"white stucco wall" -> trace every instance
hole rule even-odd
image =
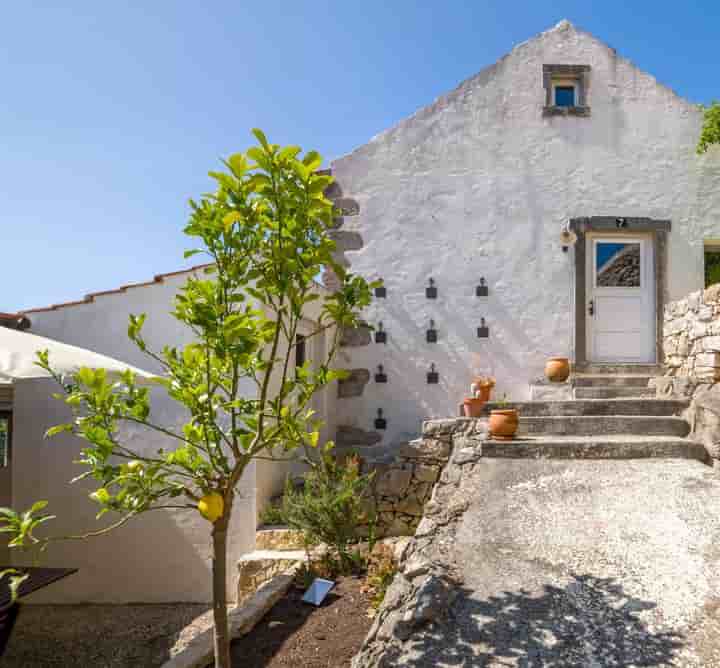
[[[572,354],[573,253],[562,254],[558,240],[561,227],[573,216],[642,216],[673,221],[669,242],[669,299],[674,299],[703,286],[703,238],[720,237],[720,152],[715,148],[702,158],[694,155],[701,124],[701,111],[593,37],[565,22],[514,49],[509,55],[331,166],[345,196],[358,200],[360,215],[346,218],[342,229],[360,233],[365,246],[345,254],[353,270],[369,278],[384,278],[388,299],[376,300],[366,315],[371,323],[384,322],[389,344],[345,349],[347,366],[373,370],[383,363],[390,380],[386,386],[370,382],[362,397],[338,401],[338,421],[371,430],[378,408],[383,408],[389,424],[383,440],[387,445],[418,434],[421,418],[454,414],[474,372],[490,372],[498,378],[497,394],[508,392],[512,400],[528,398],[528,381],[541,374],[547,356]],[[544,117],[543,64],[590,65],[589,117]],[[425,332],[432,317],[440,334],[438,344],[425,344]],[[426,385],[425,374],[433,361],[440,375],[440,385]],[[486,278],[491,296],[477,299],[473,294],[481,276]],[[426,300],[424,292],[429,276],[436,280],[438,300]],[[490,339],[475,338],[481,316],[488,320]]]
[[[33,600],[62,602],[187,601],[211,601],[210,558],[210,524],[196,512],[157,511],[143,516],[110,535],[85,542],[59,544],[50,552],[48,564],[80,567],[78,575],[37,595]],[[64,420],[62,403],[49,397],[57,389],[45,381],[16,383],[14,406],[13,506],[21,508],[42,497],[50,502],[49,510],[59,518],[51,530],[79,534],[111,522],[110,514],[96,522],[97,505],[87,498],[88,485],[66,484],[83,470],[72,463],[82,442],[68,437],[42,438],[46,428]],[[181,273],[159,282],[98,296],[91,302],[31,313],[31,332],[93,350],[151,371],[159,371],[154,362],[135,347],[127,337],[128,315],[147,313],[144,335],[151,349],[160,350],[164,344],[183,346],[193,340],[190,331],[170,315],[173,297],[188,277]],[[242,554],[253,549],[256,513],[254,464],[242,479],[233,515],[229,553],[230,575],[234,581],[235,571],[232,566]],[[181,424],[184,416],[178,406],[159,391],[153,393],[152,409],[154,418],[161,424]],[[162,434],[124,430],[140,452],[153,453],[160,447],[175,447]],[[234,596],[235,590],[232,580],[227,591]],[[245,392],[254,393],[254,387],[248,382]]]
[[[77,574],[34,595],[30,602],[74,603],[79,602],[144,602],[211,601],[211,557],[210,524],[195,511],[161,511],[144,513],[124,526],[104,536],[80,541],[63,541],[54,543],[43,558],[43,565],[79,568]],[[57,390],[52,380],[35,380],[16,383],[14,410],[16,445],[13,463],[13,505],[22,510],[41,498],[49,501],[48,511],[58,517],[45,528],[53,535],[79,534],[98,529],[118,519],[118,515],[108,514],[96,521],[98,506],[88,498],[88,493],[97,487],[90,481],[67,484],[84,469],[74,463],[84,442],[66,435],[44,440],[43,433],[49,427],[69,419],[65,405],[50,395]],[[240,487],[241,495],[236,504],[230,529],[229,562],[232,566],[239,556],[254,546],[254,512],[253,473],[251,469]],[[141,453],[153,453],[160,447],[175,447],[170,440],[156,433],[125,427],[120,437]],[[159,393],[152,403],[157,418],[170,427],[181,421],[183,415]],[[13,554],[15,564],[28,563],[22,554]],[[228,584],[228,593],[234,598],[236,590],[232,578]]]
[[[45,564],[80,568],[79,574],[32,597],[35,602],[209,601],[211,597],[210,524],[194,511],[156,511],[137,518],[130,524],[104,537],[80,542],[58,543],[49,554]],[[48,427],[67,420],[63,404],[50,396],[57,390],[50,381],[27,381],[16,384],[13,412],[15,450],[12,467],[13,507],[24,508],[40,498],[50,501],[49,510],[59,518],[52,525],[52,533],[74,534],[87,532],[112,522],[110,514],[96,522],[97,505],[86,497],[93,485],[67,483],[83,470],[73,463],[83,443],[65,434],[46,441],[43,436]],[[143,333],[150,349],[159,350],[165,345],[184,345],[192,341],[192,333],[171,316],[172,300],[189,275],[183,272],[160,281],[96,296],[93,301],[30,313],[32,332],[111,356],[144,369],[159,372],[159,368],[126,337],[129,314],[148,314]],[[254,550],[257,515],[264,504],[283,489],[285,478],[295,466],[291,463],[256,461],[248,469],[240,482],[230,530],[228,593],[235,598],[236,562],[243,553]],[[140,453],[153,453],[163,447],[174,447],[173,442],[156,432],[123,427],[123,434]],[[152,416],[157,423],[170,426],[183,424],[184,412],[159,389],[153,393]],[[303,333],[313,332],[320,311],[319,301],[308,307]],[[247,380],[241,390],[247,397],[256,394],[254,382]],[[324,342],[316,354],[324,353]]]

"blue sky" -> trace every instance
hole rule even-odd
[[[5,3],[0,31],[0,154],[2,254],[0,311],[27,308],[67,300],[185,266],[181,252],[189,246],[181,231],[187,216],[187,200],[209,189],[208,170],[218,168],[218,159],[250,145],[250,127],[262,127],[273,141],[318,149],[327,159],[346,153],[502,56],[514,46],[566,18],[597,36],[693,102],[707,102],[720,95],[720,4],[715,0],[675,3],[644,0],[591,2],[364,0],[360,2],[244,1],[202,3],[177,1],[43,3],[36,0],[30,3]]]

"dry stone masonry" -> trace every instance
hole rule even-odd
[[[664,314],[664,336],[663,340],[666,374],[656,382],[656,390],[659,396],[671,396],[688,397],[692,399],[686,416],[692,427],[691,437],[703,444],[713,460],[715,466],[720,458],[720,283],[702,291],[694,292],[685,298],[667,305]]]
[[[379,536],[404,536],[413,534],[427,509],[437,483],[443,480],[444,471],[453,451],[456,461],[475,457],[481,450],[481,442],[487,438],[487,424],[485,420],[462,418],[429,420],[423,423],[422,437],[401,445],[395,458],[389,462],[365,460],[365,470],[375,472],[369,504],[376,514],[378,526]]]

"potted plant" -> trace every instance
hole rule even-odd
[[[518,430],[519,422],[519,417],[518,410],[514,408],[509,408],[509,402],[505,394],[503,398],[497,402],[499,408],[491,410],[490,414],[489,427],[490,434],[492,438],[500,440],[513,440]]]
[[[545,368],[545,374],[547,379],[552,382],[565,382],[568,378],[570,374],[570,365],[568,357],[550,357],[546,363]]]
[[[474,379],[470,388],[470,396],[466,397],[463,402],[463,412],[466,417],[476,418],[481,416],[484,406],[489,400],[491,391],[495,384],[495,379],[490,376],[479,376]]]

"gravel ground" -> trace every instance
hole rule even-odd
[[[3,668],[42,668],[46,667],[101,668],[152,668],[158,666],[181,650],[192,638],[212,625],[212,614],[207,604],[174,604],[118,605],[23,605],[5,655],[0,662]]]

